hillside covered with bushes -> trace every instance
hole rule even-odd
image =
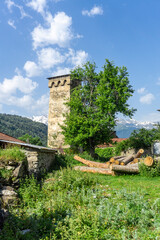
[[[33,121],[32,120],[28,118],[15,115],[5,114],[0,114],[0,132],[2,132],[16,138],[18,138],[26,134],[28,134],[32,136],[33,137],[39,137],[44,146],[45,145],[47,144],[47,125],[45,125],[45,124]]]

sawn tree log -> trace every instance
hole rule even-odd
[[[111,170],[102,168],[89,167],[81,166],[77,166],[73,168],[76,170],[79,170],[83,172],[87,172],[98,173],[109,175],[112,175],[113,173]]]
[[[110,168],[111,171],[119,172],[128,173],[139,173],[139,171],[138,164],[136,164],[132,165],[134,164],[126,166],[118,165],[112,165]]]
[[[76,160],[83,163],[88,166],[90,167],[103,168],[107,169],[109,167],[110,163],[109,162],[107,163],[101,163],[92,161],[86,160],[76,155],[74,157],[75,161]]]

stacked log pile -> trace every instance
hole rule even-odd
[[[154,162],[153,158],[151,157],[147,157],[143,160],[140,158],[144,152],[143,148],[142,150],[141,148],[135,155],[125,156],[117,156],[110,158],[110,160],[108,162],[104,163],[96,162],[87,160],[80,157],[76,155],[75,154],[74,159],[88,166],[89,167],[83,166],[77,166],[76,165],[75,170],[79,170],[85,172],[100,173],[108,175],[116,175],[122,173],[132,173],[136,174],[139,173],[139,168],[138,163],[143,161],[143,163],[148,166],[152,166]]]

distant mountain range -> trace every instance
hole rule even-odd
[[[133,119],[120,119],[117,121],[117,125],[115,129],[118,137],[121,138],[128,138],[133,131],[133,130],[137,130],[142,128],[151,129],[154,127],[156,123],[145,121],[147,122],[143,122],[137,121]],[[47,126],[48,122],[48,116],[43,116],[44,115],[40,116],[33,116],[31,119],[36,122],[40,122],[46,124]]]

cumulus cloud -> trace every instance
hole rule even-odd
[[[39,99],[35,100],[34,101],[32,105],[31,110],[35,115],[46,115],[48,114],[49,102],[49,93],[42,95]]]
[[[34,10],[42,14],[44,13],[44,10],[46,6],[47,2],[46,0],[32,0],[30,1],[26,4],[27,6],[32,8]]]
[[[73,37],[72,31],[71,30],[72,18],[68,16],[63,12],[59,12],[53,17],[55,18],[50,17],[48,21],[50,21],[49,23],[49,27],[47,28],[42,27],[40,24],[35,28],[34,29],[31,34],[32,36],[33,42],[33,46],[35,50],[38,47],[42,47],[55,44],[59,46],[60,47],[66,47],[68,46],[70,41]]]
[[[8,20],[8,24],[13,28],[16,29],[15,23],[14,20]]]
[[[42,50],[38,52],[39,65],[43,68],[46,69],[48,69],[54,66],[55,65],[62,63],[65,61],[65,56],[61,55],[61,54],[58,50],[51,48],[43,48]]]
[[[155,98],[153,94],[151,93],[149,93],[145,95],[140,98],[140,102],[144,104],[151,104],[152,102]]]
[[[76,51],[72,49],[69,49],[68,60],[68,61],[72,63],[73,66],[81,66],[86,62],[88,57],[88,53],[84,52],[86,51],[80,50]]]
[[[141,88],[136,91],[140,94],[144,94],[146,90],[145,88]]]
[[[66,67],[64,68],[58,67],[57,70],[52,73],[53,76],[58,76],[65,75],[70,73],[71,69]]]
[[[41,74],[41,70],[39,66],[38,67],[36,63],[31,61],[27,61],[24,66],[25,67],[23,67],[26,72],[27,77],[31,77],[40,76]]]
[[[90,11],[86,10],[84,10],[82,11],[82,15],[85,15],[91,17],[92,16],[99,15],[103,15],[103,11],[102,7],[98,6],[94,6]]]
[[[25,94],[28,94],[32,92],[38,85],[37,83],[32,81],[32,80],[28,78],[24,78],[24,77],[20,75],[17,75],[12,78],[13,79],[7,79],[6,77],[2,83],[0,83],[0,95],[6,94],[7,95],[15,94],[17,90]]]

